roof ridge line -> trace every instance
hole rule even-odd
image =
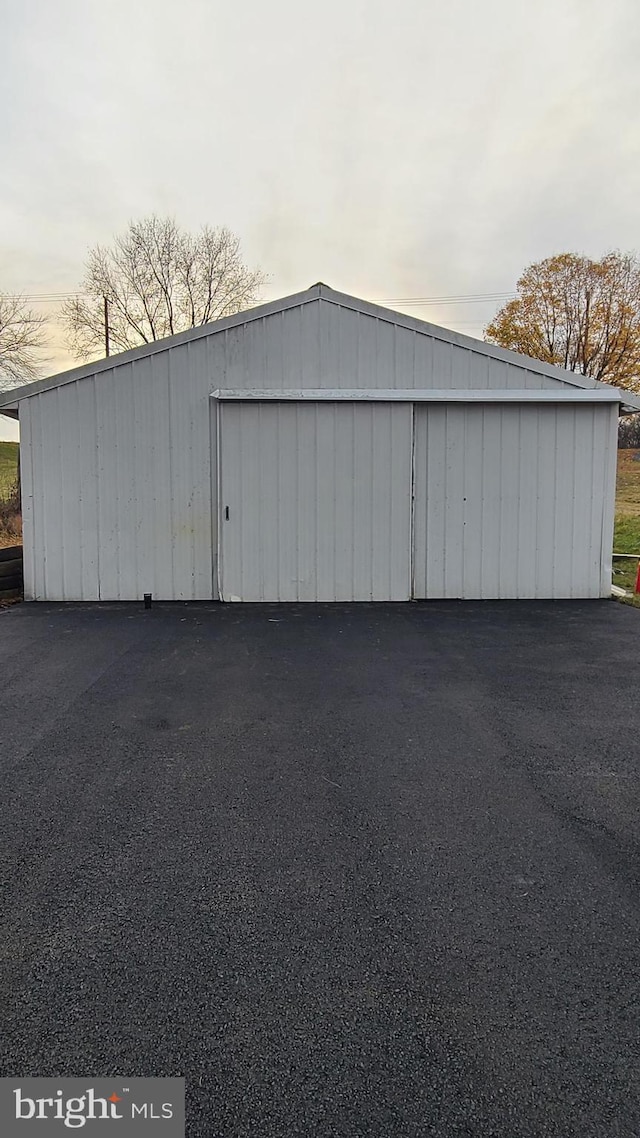
[[[396,325],[462,349],[474,352],[506,364],[543,375],[560,383],[580,389],[609,388],[613,386],[554,366],[418,318],[333,289],[322,282],[317,282],[306,290],[267,302],[220,319],[129,350],[63,371],[0,394],[0,409],[14,410],[19,401],[48,390],[95,375],[227,330],[319,300],[335,304],[374,318],[385,320]],[[630,392],[632,402],[640,411],[640,398]]]

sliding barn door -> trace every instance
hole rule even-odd
[[[220,480],[219,489],[220,579],[221,598],[227,601],[335,601],[408,600],[411,590],[412,409],[411,404],[366,402],[221,402],[219,409]]]

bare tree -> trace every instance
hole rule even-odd
[[[44,329],[46,317],[28,308],[24,299],[0,293],[0,389],[6,389],[18,384],[30,382],[38,377],[40,366],[45,362],[40,355],[47,342]]]
[[[628,389],[640,390],[640,263],[635,255],[612,252],[597,261],[571,254],[560,254],[528,267],[518,282],[516,298],[507,302],[485,330],[485,338],[500,345],[555,365]]]
[[[89,358],[105,347],[105,306],[108,306],[110,349],[122,351],[237,312],[255,302],[265,279],[261,271],[248,268],[242,260],[239,239],[227,229],[204,226],[196,235],[181,229],[174,220],[153,216],[131,224],[109,247],[98,246],[89,252],[81,295],[63,305],[63,318],[67,326],[69,346],[78,358]]]

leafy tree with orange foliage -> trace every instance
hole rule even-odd
[[[566,253],[554,256],[529,266],[518,281],[516,297],[505,304],[485,330],[485,340],[556,366],[631,390],[640,390],[640,263],[635,255],[612,252],[595,261],[583,256]]]

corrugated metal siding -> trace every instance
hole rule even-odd
[[[31,414],[32,400],[25,400],[20,407],[20,449],[23,555],[24,594],[27,599],[36,599],[35,574],[36,534],[34,524],[34,493],[32,429]]]
[[[208,599],[216,595],[216,461],[210,431],[209,394],[217,388],[460,388],[553,388],[557,381],[473,351],[326,300],[316,300],[186,343],[31,396],[19,404],[22,436],[26,595],[49,600],[136,599],[146,590],[166,599]],[[521,414],[537,416],[534,408],[527,408]],[[513,507],[504,502],[505,519]]]
[[[318,300],[218,333],[208,339],[213,388],[256,388],[261,389],[316,388],[523,388],[554,389],[558,381],[534,372],[396,325],[391,320],[372,317],[325,300]]]
[[[404,600],[410,598],[412,406],[407,404],[363,403],[240,403],[220,405],[221,535],[221,593],[224,600],[269,601]]]
[[[610,594],[610,556],[602,551],[611,548],[616,444],[616,407],[604,406],[572,406],[416,405],[414,538],[415,542],[415,595],[419,598],[527,598],[596,597]]]
[[[26,590],[30,598],[67,600],[134,599],[148,591],[164,599],[210,599],[213,595],[211,492],[208,380],[206,376],[206,350],[200,342],[119,367],[33,397],[20,406],[21,421],[30,460],[25,496],[29,553],[27,557]],[[190,383],[192,368],[196,373],[195,382]]]

